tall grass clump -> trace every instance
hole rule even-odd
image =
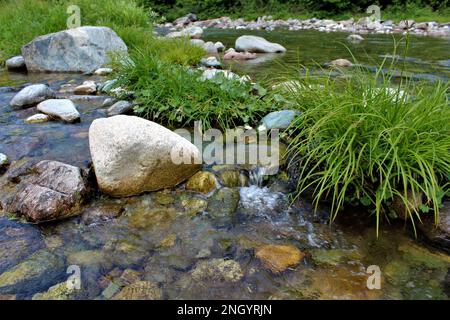
[[[202,71],[188,68],[196,56],[197,63],[204,54],[202,49],[190,46],[186,40],[159,40],[162,46],[149,46],[144,49],[134,51],[126,62],[118,58],[113,67],[117,73],[113,76],[119,79],[117,85],[135,93],[135,99],[139,105],[135,110],[142,117],[164,124],[172,126],[193,126],[195,121],[201,121],[203,128],[209,128],[216,127],[224,129],[248,123],[256,123],[271,108],[269,103],[251,93],[252,85],[247,82],[229,79],[223,76],[218,76],[211,80],[201,81]],[[189,55],[185,57],[186,51],[180,49],[178,55],[174,47],[189,48]],[[170,46],[175,50],[155,52]]]
[[[357,203],[371,208],[376,216],[377,231],[382,217],[387,217],[392,203],[398,201],[404,205],[405,214],[413,222],[420,220],[420,211],[433,211],[436,223],[439,218],[439,208],[443,196],[449,191],[450,155],[450,126],[449,83],[433,83],[433,86],[409,82],[394,85],[392,80],[379,74],[372,76],[356,71],[351,76],[326,78],[321,87],[310,85],[314,80],[309,76],[298,76],[295,80],[296,88],[289,87],[293,104],[301,113],[291,126],[295,133],[289,146],[289,150],[296,160],[291,162],[299,177],[296,194],[296,198],[307,190],[312,192],[316,205],[323,200],[330,202],[333,221],[346,204]],[[414,197],[423,198],[423,203],[419,210],[411,204]]]
[[[79,5],[81,13],[81,25],[105,26],[110,27],[118,33],[130,47],[142,43],[144,36],[151,37],[150,18],[149,11],[137,5],[135,1],[119,0],[98,0],[94,1],[88,0],[1,0],[0,5],[0,62],[14,55],[20,54],[21,47],[38,36],[67,29],[67,19],[70,15],[66,12],[69,5]]]

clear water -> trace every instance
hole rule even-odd
[[[67,279],[66,268],[74,264],[81,266],[82,288],[73,298],[106,299],[111,297],[105,289],[113,283],[120,287],[119,277],[124,270],[131,269],[137,271],[139,279],[153,282],[160,288],[164,299],[448,299],[450,256],[413,240],[410,229],[400,222],[382,226],[380,237],[376,238],[373,219],[364,213],[346,210],[332,226],[326,223],[327,211],[321,207],[316,213],[306,199],[289,206],[286,183],[282,178],[263,179],[260,170],[228,167],[225,170],[238,170],[249,177],[250,184],[236,190],[241,198],[236,210],[218,224],[214,213],[204,208],[212,196],[185,191],[183,184],[175,189],[123,199],[112,199],[102,196],[92,200],[91,208],[110,206],[122,209],[118,218],[86,225],[79,217],[60,222],[36,226],[13,220],[6,214],[0,218],[0,274],[26,261],[34,253],[52,253],[60,261],[48,267],[49,271],[19,287],[0,294],[16,294],[18,298],[29,299],[35,294]],[[34,108],[20,111],[11,110],[8,104],[14,93],[0,88],[0,151],[8,155],[12,161],[11,170],[29,161],[49,159],[86,167],[90,159],[88,145],[88,128],[93,119],[105,116],[105,110],[100,107],[103,99],[75,102],[83,118],[80,124],[49,123],[36,125],[25,125],[24,119],[35,112]],[[348,57],[342,43],[347,35],[309,31],[293,32],[282,31],[274,33],[251,32],[283,44],[289,52],[266,62],[233,64],[235,70],[259,78],[280,74],[278,60],[291,65],[321,63],[337,58]],[[419,59],[425,63],[407,62],[411,71],[436,77],[449,77],[449,67],[438,63],[449,59],[449,39],[417,38],[411,44],[410,57]],[[306,255],[300,263],[279,274],[268,271],[255,256],[255,251],[265,244],[294,245]],[[56,90],[66,82],[82,83],[87,77],[70,75],[24,75],[1,73],[0,86],[47,82]],[[358,57],[364,64],[375,65],[381,61],[380,55],[392,53],[391,36],[369,35],[368,40],[356,48]],[[218,259],[235,260],[239,264],[242,276],[236,282],[219,279],[206,272],[199,278],[195,276],[201,265]],[[229,46],[242,31],[214,30],[206,33],[206,40],[219,40]],[[371,265],[379,266],[381,273],[381,290],[367,289],[367,268]],[[0,197],[6,196],[14,189],[3,174],[0,178]],[[215,166],[204,168],[219,175],[224,168]]]

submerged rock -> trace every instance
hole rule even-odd
[[[76,298],[77,296],[77,289],[71,286],[67,286],[67,282],[62,282],[60,283],[55,285],[51,287],[45,292],[38,293],[34,295],[33,294],[32,300],[72,300]]]
[[[274,273],[280,273],[284,271],[290,267],[296,266],[304,256],[305,254],[303,253],[297,248],[291,245],[264,245],[256,250],[256,256],[262,263],[264,267],[268,269]]]
[[[64,261],[61,257],[46,251],[38,251],[22,262],[0,275],[0,294],[6,293],[25,294],[29,294],[33,293],[37,290],[45,289],[54,284],[64,276],[65,276]]]
[[[154,282],[148,281],[138,281],[130,285],[124,287],[118,294],[113,297],[113,300],[159,300],[163,298],[163,294],[161,289]]]
[[[18,191],[13,198],[10,210],[15,213],[25,216],[28,220],[37,223],[66,218],[78,214],[82,203],[87,193],[87,187],[83,176],[79,168],[56,161],[40,161],[32,170],[36,173],[26,182],[22,182]]]
[[[71,123],[78,121],[80,119],[80,115],[72,101],[68,99],[52,99],[41,102],[37,105],[37,110],[52,117],[60,119],[66,122]]]
[[[10,103],[11,107],[16,108],[20,108],[34,105],[54,96],[53,92],[47,85],[43,84],[38,84],[32,85],[26,87],[17,93],[13,98]]]
[[[185,199],[182,201],[182,205],[185,209],[189,215],[195,215],[202,212],[206,210],[208,205],[207,201],[197,198],[193,198],[189,199]]]
[[[122,206],[118,204],[97,204],[92,207],[87,209],[82,213],[82,217],[81,221],[87,225],[98,223],[110,220],[118,217],[122,214],[123,210]]]
[[[109,60],[109,52],[118,52],[127,53],[127,47],[121,38],[111,29],[107,27],[103,27],[83,26],[54,33],[38,37],[22,47],[22,53],[29,71],[46,72],[76,72],[91,73],[105,65]]]
[[[276,43],[272,43],[261,37],[255,36],[245,35],[241,36],[236,40],[235,47],[237,51],[246,51],[256,53],[282,53],[286,51],[284,47]]]
[[[25,122],[29,124],[44,123],[49,121],[50,119],[51,118],[47,115],[42,113],[37,113],[39,114],[36,114],[27,118],[25,121]]]
[[[119,115],[109,118],[96,119],[91,125],[89,132],[90,149],[99,188],[104,192],[113,196],[128,196],[172,187],[186,180],[200,169],[199,161],[200,152],[192,143],[173,132],[153,122],[136,117]]]
[[[238,189],[232,188],[224,188],[217,190],[209,200],[207,210],[209,214],[214,220],[214,222],[220,226],[230,223],[232,218],[238,207],[240,197]]]
[[[254,53],[246,52],[240,52],[230,51],[226,53],[223,58],[225,60],[247,60],[256,59],[257,57],[258,56]]]
[[[237,282],[241,280],[244,276],[243,272],[239,263],[233,260],[227,260],[218,258],[218,259],[207,260],[198,262],[191,274],[193,281],[212,281],[213,283],[230,282]]]
[[[203,193],[209,193],[214,190],[215,190],[216,186],[216,179],[215,175],[209,172],[203,171],[199,172],[198,172],[189,179],[186,185],[186,189]]]
[[[24,58],[21,56],[16,56],[6,60],[5,64],[8,70],[21,70],[26,69],[26,66]]]

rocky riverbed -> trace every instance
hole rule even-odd
[[[353,299],[449,299],[448,219],[442,219],[439,230],[421,230],[419,242],[401,221],[384,226],[378,240],[372,222],[355,209],[342,213],[334,224],[328,225],[328,211],[325,206],[316,212],[305,198],[291,204],[288,198],[292,185],[286,172],[266,177],[261,167],[252,165],[195,165],[179,171],[178,167],[166,166],[167,145],[177,144],[181,138],[166,128],[132,116],[132,99],[120,103],[104,89],[110,84],[103,75],[109,70],[100,70],[97,64],[90,75],[32,73],[26,74],[11,71],[0,76],[4,85],[0,88],[0,291],[0,299]],[[378,266],[382,273],[380,290],[370,290],[367,286],[370,265]],[[66,281],[74,267],[80,271],[81,289],[67,288]],[[285,44],[282,39],[273,39],[268,46],[282,52]],[[272,115],[261,122],[270,129],[279,115]],[[185,139],[180,143],[194,154],[193,146]],[[205,77],[221,71],[209,68]],[[140,183],[151,180],[159,185]],[[448,218],[449,210],[443,210],[443,216]],[[290,112],[282,116],[294,117]],[[246,47],[250,52],[256,47]]]

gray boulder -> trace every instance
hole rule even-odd
[[[170,188],[186,180],[199,170],[201,161],[200,152],[193,144],[179,135],[156,123],[134,116],[117,115],[113,117],[94,120],[89,129],[89,142],[92,159],[99,188],[105,193],[116,197],[136,195],[144,192]]]
[[[72,123],[77,121],[80,119],[80,115],[72,101],[68,99],[52,99],[41,102],[37,105],[37,110],[52,117],[58,118],[66,122]]]
[[[123,41],[112,29],[105,27],[84,26],[38,37],[22,47],[22,52],[28,71],[43,72],[74,72],[91,73],[105,65],[109,61],[108,52],[127,52],[127,47]]]
[[[294,110],[282,110],[280,111],[272,112],[266,115],[261,121],[265,129],[287,129],[294,119],[296,115],[297,115],[301,112]]]
[[[128,114],[133,112],[133,108],[135,104],[125,100],[121,100],[113,104],[107,111],[107,115],[111,117],[112,116],[114,116],[122,114]]]
[[[237,51],[246,51],[256,53],[282,53],[286,51],[284,47],[279,44],[270,42],[265,39],[261,37],[255,36],[245,35],[240,37],[236,40],[235,47]]]
[[[37,84],[35,85],[31,85],[26,87],[17,93],[13,98],[10,103],[11,107],[15,108],[19,108],[26,107],[34,105],[54,96],[53,92],[47,85],[43,84]]]

